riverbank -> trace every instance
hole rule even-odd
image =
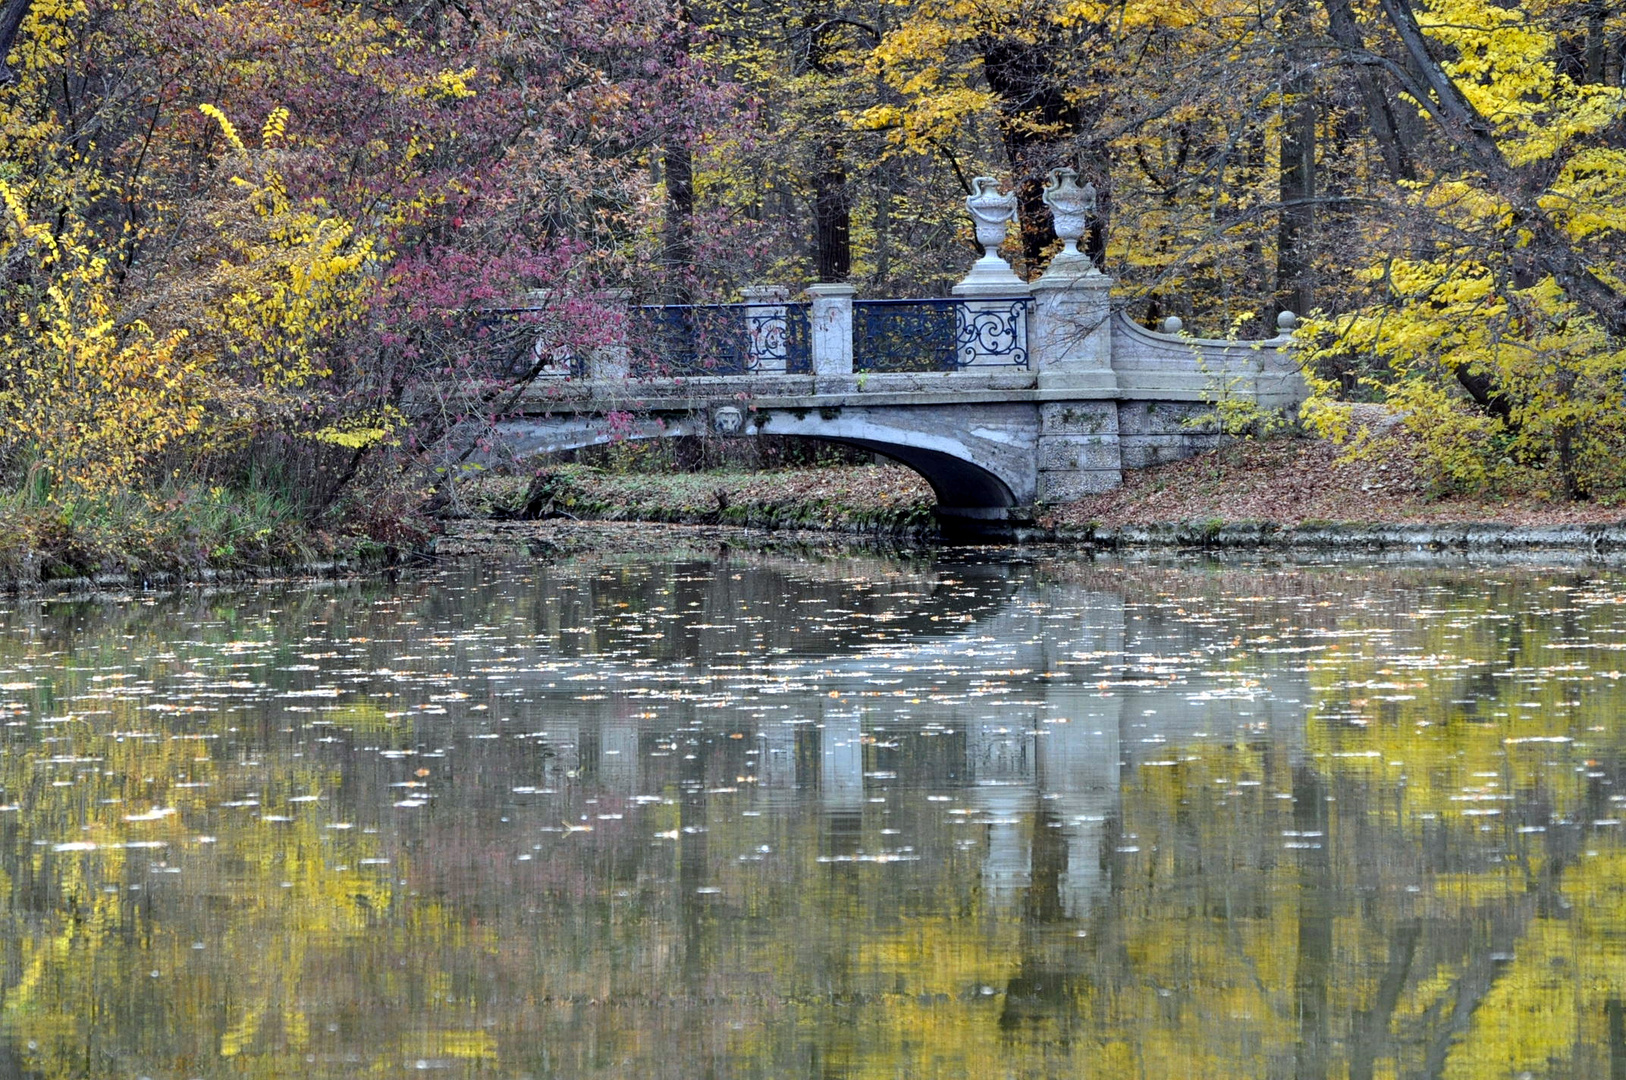
[[[939,539],[931,490],[918,475],[897,465],[859,465],[645,474],[563,464],[532,476],[483,475],[459,485],[438,526],[402,512],[397,544],[362,536],[337,536],[302,527],[292,514],[194,498],[171,507],[115,508],[40,507],[0,513],[0,588],[75,591],[369,573],[418,558],[478,556],[488,542],[503,547],[525,542],[550,555],[598,537],[618,549],[666,541],[635,523],[662,523],[715,528],[722,543],[738,528],[772,533],[802,546],[821,534],[837,544],[860,538],[915,545]],[[1313,438],[1239,442],[1196,458],[1127,474],[1123,488],[1045,510],[1014,539],[1104,550],[1183,547],[1377,551],[1626,552],[1626,507],[1604,503],[1565,503],[1531,492],[1519,498],[1443,498],[1432,495],[1415,462],[1397,453],[1379,460],[1341,463],[1333,446]],[[599,530],[541,534],[508,524],[536,520],[607,523]]]
[[[1535,487],[1517,496],[1445,496],[1434,490],[1417,461],[1398,448],[1380,457],[1343,462],[1338,448],[1319,438],[1280,438],[1261,441],[1242,441],[1191,459],[1126,474],[1124,487],[1043,512],[1035,523],[1038,533],[1048,538],[1110,548],[1166,545],[1216,547],[1297,547],[1343,549],[1434,548],[1460,550],[1556,549],[1626,552],[1626,507],[1603,501],[1569,503]]]
[[[764,471],[716,471],[650,474],[607,471],[580,464],[553,467],[535,476],[485,476],[461,484],[449,516],[458,519],[497,520],[561,518],[583,520],[729,526],[779,530],[814,530],[911,539],[931,539],[937,531],[932,490],[917,474],[900,466],[870,465],[793,468]]]
[[[1626,550],[1626,507],[1600,502],[1563,502],[1534,489],[1516,498],[1443,496],[1433,492],[1416,461],[1399,451],[1374,459],[1343,462],[1335,446],[1317,438],[1246,440],[1191,459],[1126,474],[1124,487],[1070,504],[1047,508],[1016,534],[1023,540],[1112,548],[1139,546],[1389,548]],[[570,465],[553,468],[534,478],[491,476],[463,486],[456,515],[467,520],[561,518],[818,530],[912,539],[936,538],[932,491],[916,474],[899,466],[879,465],[647,475]]]
[[[0,590],[74,591],[324,576],[377,571],[423,549],[431,537],[433,524],[404,504],[396,507],[383,497],[368,503],[367,513],[334,514],[318,522],[293,499],[265,490],[231,491],[221,487],[178,487],[153,494],[125,491],[94,498],[18,494],[0,501]]]

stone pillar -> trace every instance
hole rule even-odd
[[[1065,391],[1069,400],[1041,402],[1037,453],[1039,502],[1065,502],[1122,485],[1122,470],[1116,398],[1118,386],[1111,360],[1110,294],[1112,278],[1096,270],[1085,255],[1058,256],[1044,275],[1032,285],[1036,305],[1029,338],[1039,391]]]
[[[1040,428],[1037,443],[1037,500],[1042,503],[1057,503],[1074,501],[1084,496],[1114,489],[1122,485],[1122,462],[1119,435],[1117,402],[1108,399],[1040,402]]]
[[[781,285],[757,285],[742,288],[746,340],[750,351],[749,363],[750,369],[763,374],[784,374],[787,366],[787,330],[786,319],[789,288]]]
[[[860,710],[850,707],[832,707],[823,710],[821,729],[820,801],[826,813],[845,811],[862,811],[864,795],[863,778],[863,736]]]
[[[565,378],[571,375],[575,358],[567,345],[549,343],[549,335],[546,330],[550,307],[565,295],[558,290],[547,288],[538,288],[526,291],[523,309],[534,314],[539,331],[534,339],[529,354],[516,365],[513,374],[535,369],[537,378]]]
[[[1094,269],[1086,256],[1078,255],[1069,260],[1059,255],[1043,275],[1030,286],[1035,299],[1033,320],[1029,330],[1029,346],[1040,389],[1059,389],[1100,392],[1104,396],[1114,395],[1118,387],[1111,360],[1110,297],[1112,278]]]
[[[625,380],[630,372],[630,352],[627,342],[631,317],[630,301],[632,293],[629,288],[606,289],[602,295],[607,317],[612,321],[611,340],[589,353],[586,365],[586,376],[592,380]]]
[[[808,287],[807,292],[811,298],[810,326],[812,371],[815,377],[851,376],[853,372],[853,301],[857,289],[846,284],[820,283]]]

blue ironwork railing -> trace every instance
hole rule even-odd
[[[853,304],[854,370],[880,372],[954,372],[970,365],[1028,367],[1027,313],[1033,302],[1029,297],[959,299],[859,300]]]
[[[586,367],[584,359],[562,346],[549,346],[537,318],[538,308],[486,308],[475,319],[475,331],[484,341],[488,374],[498,379],[518,379],[534,373],[544,377],[585,377]]]
[[[788,302],[702,305],[650,305],[633,308],[627,335],[634,377],[695,377],[787,372],[804,373],[810,370],[810,337],[807,305]]]

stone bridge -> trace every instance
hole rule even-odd
[[[1292,314],[1283,313],[1277,338],[1257,342],[1202,339],[1180,333],[1177,319],[1166,321],[1163,333],[1143,329],[1110,304],[1112,280],[1076,251],[1063,252],[1037,281],[1023,283],[997,255],[993,236],[981,237],[989,251],[948,299],[861,301],[849,285],[814,284],[806,302],[792,302],[785,288],[748,288],[745,304],[630,308],[625,341],[576,363],[564,360],[525,394],[497,428],[509,451],[520,456],[584,447],[622,437],[788,435],[858,447],[897,461],[925,477],[935,493],[943,526],[971,531],[1025,519],[1036,505],[1069,501],[1121,485],[1123,472],[1192,455],[1222,440],[1212,413],[1222,400],[1275,411],[1296,409],[1306,390],[1291,351]],[[631,417],[614,430],[608,416]]]

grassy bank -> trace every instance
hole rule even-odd
[[[115,577],[135,583],[157,580],[192,580],[238,573],[304,569],[319,563],[386,564],[402,549],[428,539],[427,527],[409,515],[374,514],[370,522],[340,507],[332,514],[315,516],[294,497],[271,487],[231,489],[217,486],[177,486],[150,493],[129,491],[96,496],[22,489],[0,497],[0,587],[18,588],[64,581]]]
[[[562,517],[583,520],[640,521],[782,529],[813,529],[896,536],[925,536],[936,530],[931,489],[914,473],[901,467],[869,465],[786,469],[761,472],[725,470],[668,474],[622,473],[576,464],[552,467],[535,476],[483,476],[461,484],[452,513],[465,518],[523,519]]]
[[[73,498],[38,490],[0,495],[0,587],[114,577],[133,583],[310,569],[314,564],[385,565],[404,552],[427,548],[436,530],[448,528],[444,554],[464,552],[492,522],[537,520],[663,523],[833,533],[913,540],[936,536],[932,491],[915,473],[898,466],[841,464],[767,469],[730,468],[682,472],[644,472],[572,463],[552,466],[533,476],[484,474],[456,484],[437,524],[420,514],[424,494],[375,485],[320,514],[300,502],[299,491],[268,484],[236,489],[180,484],[155,493]],[[1404,454],[1342,464],[1333,446],[1312,438],[1238,442],[1200,457],[1126,475],[1124,487],[1070,504],[1044,508],[1030,537],[1091,546],[1276,546],[1615,547],[1626,507],[1606,501],[1567,502],[1536,491],[1471,497],[1441,495]],[[609,544],[627,543],[628,530],[605,528]]]

